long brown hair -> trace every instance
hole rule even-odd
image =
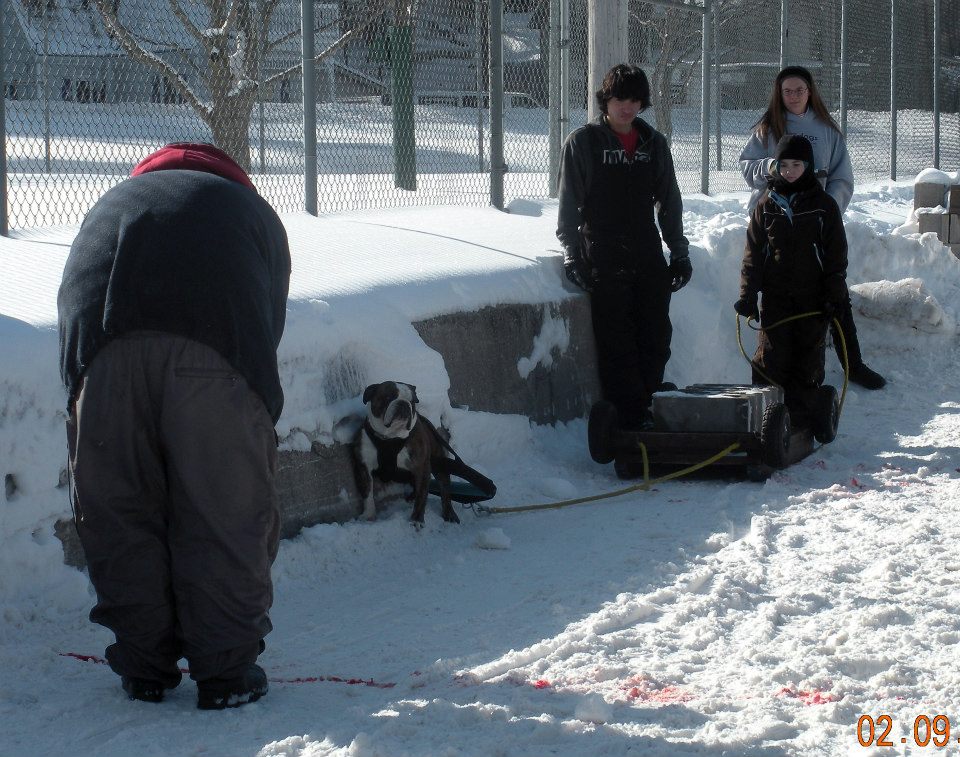
[[[786,109],[783,104],[781,89],[783,81],[788,78],[800,78],[804,80],[809,91],[808,108],[813,110],[818,118],[842,135],[840,128],[829,112],[816,86],[811,73],[805,68],[798,66],[791,66],[783,69],[779,72],[775,80],[766,111],[752,127],[765,145],[771,133],[774,137],[774,142],[779,141],[786,131]]]

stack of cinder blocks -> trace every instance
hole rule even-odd
[[[914,207],[917,212],[920,233],[934,232],[944,244],[949,246],[953,253],[960,259],[960,185],[948,185],[930,182],[919,182],[915,184]]]

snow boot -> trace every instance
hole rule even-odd
[[[205,710],[218,710],[227,708],[238,707],[257,700],[266,694],[268,690],[268,682],[264,670],[256,664],[251,664],[241,676],[229,679],[213,678],[198,682],[198,709]]]
[[[157,703],[163,700],[165,688],[162,682],[134,677],[122,676],[121,681],[122,687],[130,700],[134,700],[148,702]]]
[[[860,364],[850,369],[849,380],[869,390],[879,390],[885,386],[886,380],[881,375],[869,368],[866,364],[861,362]]]

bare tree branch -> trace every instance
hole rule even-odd
[[[200,31],[192,22],[180,6],[178,0],[168,0],[174,14],[188,32],[203,45],[206,46],[205,38]]]
[[[107,0],[93,0],[107,29],[114,34],[123,48],[132,58],[158,71],[177,87],[186,100],[204,117],[209,117],[210,109],[197,96],[188,83],[179,72],[160,57],[140,46],[128,31],[119,21],[107,6]]]
[[[313,62],[317,62],[337,51],[365,29],[381,17],[393,0],[378,0],[373,12],[369,12],[362,22],[345,33],[337,40],[313,58]],[[302,64],[299,63],[273,75],[263,82],[264,86],[278,80],[289,77],[302,69]]]

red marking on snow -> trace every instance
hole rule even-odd
[[[539,679],[532,683],[535,688],[540,689],[551,688],[551,683],[544,679]]]
[[[392,682],[378,682],[371,679],[343,678],[335,676],[313,676],[311,677],[300,677],[287,679],[279,678],[270,678],[270,682],[292,684],[322,682],[330,682],[341,683],[349,685],[361,685],[369,687],[385,689],[393,688],[396,684]]]
[[[93,662],[99,664],[108,664],[106,659],[93,655],[87,655],[78,653],[69,652],[65,653],[57,653],[61,656],[70,657],[82,661]]]
[[[660,687],[651,685],[649,681],[642,681],[639,685],[631,687],[627,693],[628,699],[658,703],[672,703],[689,701],[693,699],[693,695],[674,685],[667,685]]]
[[[315,676],[311,677],[301,677],[285,679],[281,678],[270,678],[269,681],[276,683],[286,683],[295,684],[300,683],[331,682],[342,683],[350,685],[361,685],[378,688],[393,688],[396,684],[392,682],[381,683],[371,679],[343,678],[335,676]],[[66,653],[57,653],[61,656],[70,657],[82,661],[105,665],[109,662],[99,656],[68,652]],[[189,668],[179,668],[182,673],[189,673]]]
[[[774,695],[780,697],[786,697],[798,699],[806,705],[815,705],[826,704],[838,701],[841,699],[833,694],[824,692],[820,690],[797,690],[787,687],[783,687]]]

